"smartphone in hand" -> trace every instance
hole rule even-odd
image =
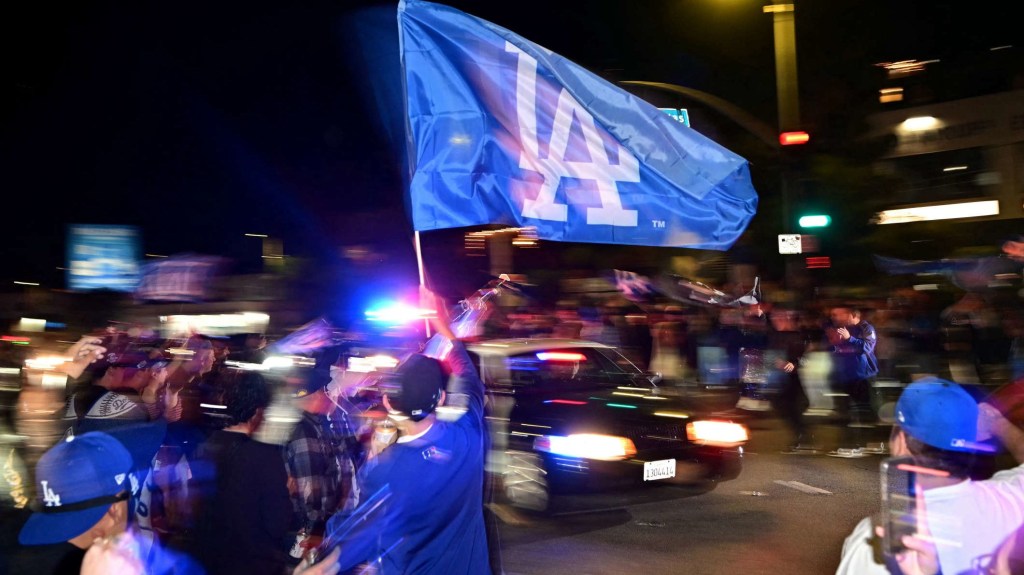
[[[882,512],[882,524],[884,529],[883,552],[890,557],[906,550],[901,541],[904,535],[914,535],[918,530],[917,501],[916,491],[917,487],[916,474],[919,468],[912,457],[897,457],[884,460],[880,465]]]

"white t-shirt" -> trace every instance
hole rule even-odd
[[[942,573],[950,575],[959,574],[987,564],[989,557],[1010,534],[1024,525],[1024,464],[1014,468],[998,472],[990,479],[982,481],[967,481],[954,485],[927,490],[924,495],[928,526],[936,543]]]
[[[930,489],[924,493],[928,527],[936,542],[942,574],[957,575],[988,564],[989,558],[1011,533],[1024,525],[1024,464],[1014,468],[998,472],[990,479],[976,482],[968,480],[954,485]],[[876,561],[876,552],[872,545],[874,536],[872,518],[864,518],[845,540],[837,575],[886,575],[890,573],[883,564]]]
[[[844,542],[840,564],[835,575],[890,575],[889,571],[884,564],[876,560],[876,552],[872,542],[875,537],[872,520],[869,516],[860,521]]]

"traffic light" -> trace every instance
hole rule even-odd
[[[795,145],[801,145],[807,143],[809,140],[809,133],[802,131],[795,131],[791,132],[784,132],[779,134],[779,143],[784,146]]]
[[[798,223],[801,228],[820,228],[829,226],[831,224],[831,220],[830,216],[822,214],[803,215],[799,218]]]
[[[809,257],[805,258],[806,266],[807,269],[827,269],[831,267],[831,259],[827,256],[816,256],[814,257]]]

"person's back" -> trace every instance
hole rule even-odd
[[[484,421],[484,386],[464,346],[454,338],[440,303],[435,302],[439,315],[432,320],[439,335],[454,343],[446,359],[453,377],[448,387],[455,404],[467,410],[454,421],[438,419],[435,410],[446,398],[444,369],[436,359],[415,353],[399,365],[382,402],[401,434],[398,440],[364,465],[360,472],[361,505],[351,514],[334,516],[328,525],[327,534],[334,534],[346,524],[365,524],[358,532],[350,534],[340,542],[342,569],[380,559],[381,574],[486,575],[492,573],[483,510],[484,457],[487,450],[487,439]],[[390,493],[384,512],[367,511],[367,503],[384,490]],[[431,294],[425,292],[423,307],[430,305]]]
[[[255,372],[226,372],[218,378],[217,387],[222,390],[219,401],[222,408],[217,415],[222,421],[223,428],[213,432],[197,450],[191,464],[193,476],[190,487],[197,495],[194,530],[185,543],[186,549],[195,555],[211,574],[279,574],[286,564],[286,533],[291,526],[292,510],[288,494],[284,459],[279,447],[251,439],[262,423],[263,411],[269,402],[270,394],[266,381]]]
[[[278,573],[284,565],[285,531],[289,527],[291,510],[285,488],[287,481],[279,448],[252,439],[244,434],[216,430],[198,451],[197,480],[202,485],[201,508],[197,521],[195,546],[197,558],[205,565],[210,573]]]
[[[992,479],[981,481],[968,480],[955,485],[932,489],[925,492],[925,505],[931,534],[938,540],[937,549],[943,572],[960,573],[971,567],[977,558],[994,549],[997,543],[1009,536],[1018,527],[1024,524],[1024,466],[996,473]]]
[[[392,445],[380,455],[375,468],[366,475],[365,493],[374,493],[385,484],[389,484],[393,495],[392,505],[399,511],[390,515],[394,524],[385,529],[383,548],[396,547],[383,558],[383,573],[488,573],[488,550],[481,506],[483,482],[482,472],[484,455],[482,433],[472,414],[467,412],[458,422],[438,422],[423,436],[410,442]]]
[[[90,430],[103,431],[125,425],[147,421],[148,417],[144,409],[139,406],[141,402],[133,391],[125,389],[109,390],[98,385],[89,385],[78,388],[68,399],[62,419],[62,425],[66,436]]]

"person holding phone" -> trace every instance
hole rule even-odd
[[[926,472],[914,474],[918,534],[900,537],[898,541],[905,549],[880,549],[885,529],[876,529],[871,517],[863,519],[845,541],[837,574],[908,573],[927,575],[968,572],[980,557],[990,555],[998,545],[1024,522],[1024,465],[1001,471],[986,480],[976,481],[972,479],[984,457],[997,451],[992,438],[1002,444],[1020,464],[1024,461],[1024,432],[1010,421],[993,405],[978,402],[964,387],[952,382],[930,378],[911,383],[900,396],[896,407],[896,420],[890,441],[890,450],[894,458],[910,458],[915,467]]]
[[[137,342],[123,337],[115,343],[106,343],[102,346],[92,343],[86,344],[102,351],[102,357],[91,359],[83,370],[90,378],[76,386],[66,402],[61,421],[65,437],[91,431],[105,431],[128,423],[150,421],[162,418],[174,422],[181,414],[177,394],[167,389],[167,366],[169,361],[157,342]],[[85,351],[87,358],[95,351]]]
[[[870,396],[873,382],[879,370],[875,352],[877,341],[877,333],[874,327],[863,317],[860,309],[852,304],[837,304],[830,309],[830,324],[825,330],[828,346],[832,353],[833,364],[832,377],[836,390],[847,393],[849,397],[849,427],[855,428],[873,427],[876,417],[872,409]]]

